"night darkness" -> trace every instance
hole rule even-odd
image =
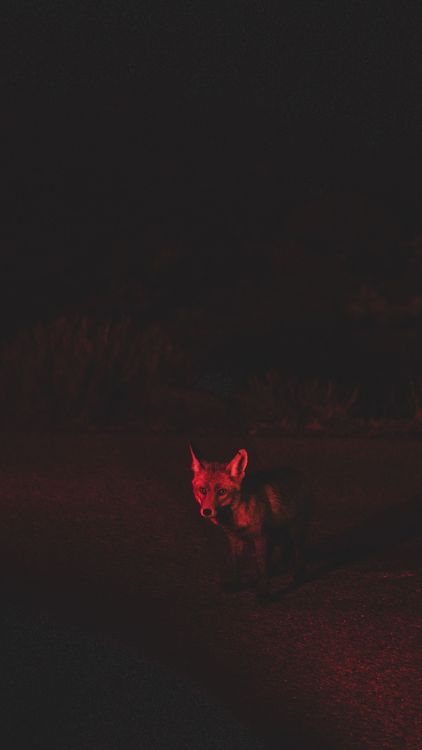
[[[3,331],[73,311],[98,309],[158,320],[166,329],[181,313],[192,331],[195,316],[202,316],[201,369],[214,369],[211,362],[225,359],[231,372],[247,346],[264,368],[297,369],[310,376],[333,374],[344,379],[352,360],[370,356],[348,311],[367,286],[388,305],[409,304],[419,296],[414,274],[421,272],[416,244],[420,229],[421,103],[420,11],[410,5],[395,9],[362,3],[284,3],[283,8],[256,3],[202,4],[154,4],[105,3],[88,9],[85,4],[14,3],[5,11],[2,75],[3,90],[1,126],[3,147],[2,302]],[[385,356],[398,357],[387,325],[383,326]],[[404,368],[418,367],[418,347],[411,343]],[[300,358],[288,343],[303,337]],[[275,353],[274,339],[283,351],[282,363]],[[413,317],[405,334],[415,338]]]
[[[4,615],[1,633],[8,707],[4,746],[18,747],[24,707],[33,747],[78,748],[241,747],[294,750],[418,750],[422,746],[419,638],[421,585],[422,255],[422,5],[416,3],[232,0],[209,2],[4,0],[1,11],[0,80],[1,90],[0,369],[2,552]],[[283,463],[303,470],[316,490],[305,583],[260,610],[248,590],[230,596],[219,591],[218,562],[228,552],[198,512],[190,487],[190,440],[210,459],[227,461],[243,446],[253,467],[265,470]]]

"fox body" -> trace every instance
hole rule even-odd
[[[194,495],[200,506],[202,516],[225,531],[230,544],[232,561],[232,572],[228,587],[235,589],[240,586],[240,560],[247,544],[253,544],[257,569],[257,591],[259,599],[269,596],[269,577],[274,551],[277,547],[288,554],[294,580],[298,580],[303,572],[303,553],[309,510],[309,494],[302,474],[292,469],[280,469],[246,476],[248,457],[246,450],[241,449],[228,464],[210,462],[198,458],[191,447],[193,478],[192,484]]]

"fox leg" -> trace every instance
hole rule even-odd
[[[269,565],[268,554],[269,556],[268,540],[263,536],[258,536],[253,539],[255,553],[257,572],[258,576],[257,585],[257,598],[260,600],[264,600],[269,598]]]
[[[285,565],[290,562],[292,551],[291,549],[292,541],[290,534],[284,528],[274,531],[268,541],[268,553],[269,575],[277,575],[283,572]]]
[[[290,567],[294,583],[299,583],[303,581],[305,577],[305,558],[304,554],[306,530],[306,523],[301,523],[292,529],[290,534],[291,540],[291,550]]]
[[[229,576],[223,580],[223,589],[230,591],[237,591],[241,589],[241,560],[244,550],[245,545],[244,541],[233,534],[227,534],[230,546],[231,560],[231,568]]]

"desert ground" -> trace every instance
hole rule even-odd
[[[291,750],[421,750],[422,741],[422,444],[420,439],[329,439],[211,433],[199,434],[96,433],[3,433],[0,462],[2,586],[2,710],[0,741],[3,748],[25,747],[61,750],[97,750],[120,748],[284,748]],[[230,595],[219,590],[219,576],[226,559],[225,541],[218,530],[201,518],[191,492],[188,444],[192,437],[210,459],[229,459],[240,446],[249,449],[251,467],[290,465],[305,471],[313,484],[314,504],[308,551],[308,579],[294,590],[282,574],[272,583],[282,595],[266,607],[257,605],[252,590]]]

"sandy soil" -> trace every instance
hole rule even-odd
[[[18,747],[23,735],[31,735],[29,747],[58,749],[236,747],[341,750],[419,750],[422,746],[422,443],[417,441],[294,439],[213,434],[197,436],[197,443],[209,458],[228,459],[239,447],[247,447],[254,467],[289,465],[305,470],[314,485],[315,504],[309,548],[309,581],[266,607],[256,606],[252,592],[231,595],[220,592],[218,581],[227,548],[220,532],[200,518],[190,490],[189,436],[156,434],[8,435],[1,436],[0,489],[1,494],[2,618],[3,748]],[[286,583],[282,577],[273,584],[280,588]]]

